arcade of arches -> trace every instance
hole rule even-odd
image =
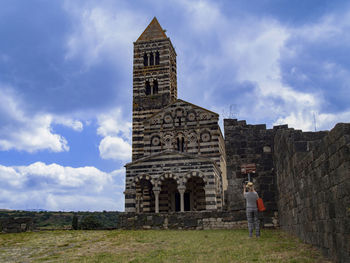
[[[153,185],[150,179],[143,178],[135,184],[136,192],[136,213],[173,212],[196,211],[201,211],[206,209],[205,190],[205,182],[200,176],[191,176],[185,184],[179,183],[173,178],[161,178],[162,180],[158,182],[158,186],[153,186]]]

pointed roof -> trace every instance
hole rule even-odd
[[[137,40],[136,42],[139,41],[146,41],[158,39],[166,39],[167,37],[164,30],[163,30],[158,21],[156,17],[153,18],[153,19],[144,31]]]
[[[183,100],[181,99],[176,99],[175,101],[165,107],[154,113],[154,114],[144,120],[146,121],[152,118],[166,109],[171,107],[173,105],[180,102],[188,104],[194,107],[202,110],[215,115],[218,117],[219,117],[219,114],[215,112],[209,110],[194,104]]]

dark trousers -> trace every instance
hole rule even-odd
[[[256,235],[258,238],[260,235],[260,228],[259,224],[258,211],[256,210],[252,211],[248,211],[246,212],[247,216],[248,224],[249,236],[252,237],[254,227],[255,225],[255,229]]]

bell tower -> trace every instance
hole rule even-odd
[[[134,44],[133,73],[133,104],[132,149],[132,162],[144,156],[144,146],[143,142],[144,136],[144,120],[151,116],[177,99],[177,81],[176,54],[175,50],[171,42],[160,25],[155,16],[147,27]]]

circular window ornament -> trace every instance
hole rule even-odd
[[[201,134],[201,139],[203,142],[207,142],[210,141],[211,137],[209,133],[207,132]]]
[[[160,144],[160,140],[159,137],[153,137],[152,140],[152,145],[154,146],[158,146]]]
[[[170,115],[166,115],[164,118],[164,122],[167,124],[171,123],[172,121],[172,117]]]
[[[190,112],[187,117],[189,121],[194,121],[196,117],[195,114],[196,113]]]

